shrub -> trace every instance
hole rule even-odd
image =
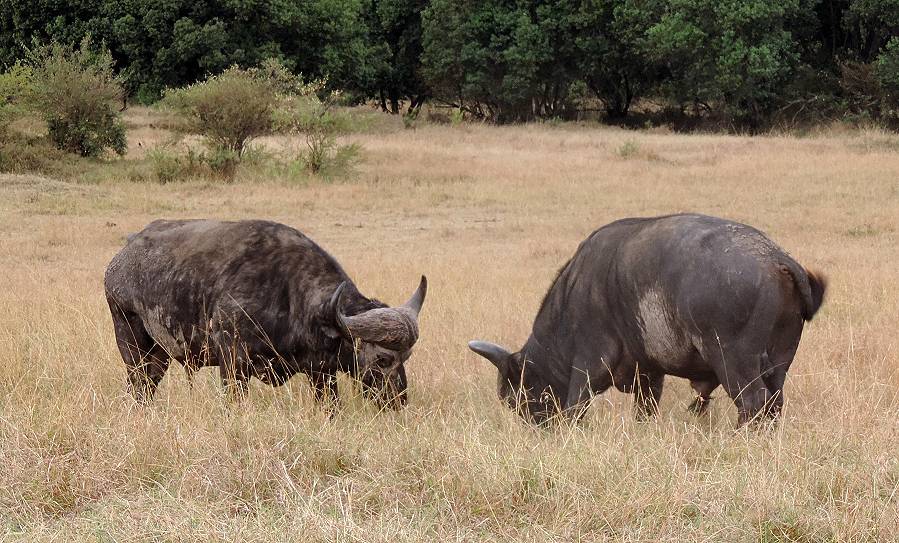
[[[163,184],[203,175],[203,157],[197,154],[190,148],[186,156],[179,155],[163,147],[158,147],[148,152],[147,157],[152,169],[153,175],[156,181]]]
[[[30,52],[29,64],[33,73],[30,94],[31,105],[46,122],[50,138],[58,149],[91,157],[99,156],[108,148],[122,156],[127,148],[125,129],[117,108],[123,93],[121,83],[114,73],[112,57],[107,50],[95,51],[88,35],[77,49],[70,45],[53,44],[40,47]]]
[[[337,136],[349,130],[350,122],[346,115],[336,112],[334,107],[339,99],[339,93],[330,93],[324,100],[319,98],[317,92],[323,88],[324,82],[316,82],[305,87],[301,94],[285,100],[284,107],[278,116],[277,124],[280,129],[289,133],[301,134],[304,138],[306,149],[300,153],[300,160],[311,173],[318,173],[330,166],[335,166],[340,162],[344,167],[350,163],[348,159],[358,154],[358,147],[337,146]]]
[[[876,62],[876,75],[883,92],[883,98],[884,102],[883,113],[890,117],[899,118],[899,37],[893,37],[879,56]]]
[[[839,66],[840,70],[839,87],[845,97],[846,106],[850,114],[857,115],[879,110],[881,105],[883,90],[877,76],[875,65],[868,63],[845,61]]]
[[[639,152],[640,148],[638,144],[631,140],[625,142],[618,148],[617,153],[620,157],[625,158],[630,158],[634,156]]]
[[[241,161],[241,155],[230,149],[219,147],[211,149],[207,154],[203,154],[203,159],[214,173],[228,180],[233,179],[237,171],[237,167]]]
[[[71,160],[72,156],[54,146],[45,138],[29,138],[21,134],[9,133],[0,144],[0,173],[38,173],[58,177],[68,177],[81,171],[83,165],[76,161]]]
[[[184,116],[183,125],[179,127],[180,131],[204,136],[210,150],[217,161],[238,163],[249,142],[258,137],[270,133],[273,127],[273,116],[277,103],[276,85],[258,69],[248,70],[232,66],[219,75],[211,76],[205,81],[180,89],[166,91],[162,102],[164,106],[179,112]]]
[[[452,110],[449,117],[451,126],[458,126],[464,122],[465,117],[462,108],[456,108]]]
[[[420,113],[420,109],[415,109],[407,112],[402,115],[403,125],[405,129],[416,129],[416,122]]]
[[[5,73],[0,74],[0,145],[10,137],[9,132],[10,125],[25,113],[25,108],[23,102],[29,91],[31,82],[31,71],[29,67],[21,63],[17,63]]]

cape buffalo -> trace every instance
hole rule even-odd
[[[709,216],[686,214],[649,218],[627,218],[602,227],[589,236],[560,271],[539,309],[530,337],[521,350],[513,354],[494,344],[474,340],[468,346],[499,369],[498,390],[500,397],[533,422],[540,423],[559,413],[578,419],[593,396],[612,386],[634,394],[638,419],[655,414],[666,374],[689,379],[698,396],[692,406],[698,413],[705,409],[712,391],[721,384],[738,407],[740,424],[762,417],[776,418],[782,407],[784,378],[794,357],[805,321],[812,318],[822,303],[826,285],[824,278],[805,269],[761,232],[747,225]]]
[[[156,220],[139,233],[129,236],[126,246],[111,260],[105,275],[105,292],[111,312],[117,344],[127,368],[129,392],[141,403],[150,401],[172,358],[183,364],[190,374],[201,366],[218,365],[224,389],[238,398],[245,396],[251,376],[278,387],[299,371],[308,374],[319,401],[337,401],[336,373],[343,370],[361,381],[364,390],[382,406],[397,408],[406,403],[406,379],[403,365],[418,337],[418,315],[425,298],[428,283],[423,275],[417,290],[405,305],[393,308],[362,295],[335,259],[300,231],[269,221]]]

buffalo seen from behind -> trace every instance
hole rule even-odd
[[[545,297],[525,346],[514,354],[492,343],[473,341],[468,346],[498,367],[498,395],[526,418],[538,424],[559,414],[576,419],[582,416],[591,398],[612,386],[634,394],[638,418],[655,414],[666,374],[689,379],[698,396],[691,407],[698,413],[706,409],[712,391],[721,384],[737,406],[740,423],[776,417],[782,409],[784,380],[797,349],[804,323],[813,317],[823,301],[826,284],[824,278],[805,269],[761,232],[744,224],[707,216],[687,214],[650,218],[624,219],[602,227],[587,238],[560,272]]]
[[[301,232],[281,224],[264,221],[223,222],[207,220],[157,220],[129,238],[125,247],[113,258],[105,273],[105,291],[113,321],[116,341],[127,368],[129,390],[141,404],[149,401],[173,359],[184,365],[189,375],[202,366],[218,366],[224,389],[234,396],[244,397],[252,376],[277,387],[299,372],[308,374],[318,401],[337,402],[337,372],[345,372],[362,382],[363,390],[381,406],[397,408],[407,403],[405,364],[419,335],[418,318],[428,288],[425,276],[408,303],[394,308],[362,295],[335,259]]]

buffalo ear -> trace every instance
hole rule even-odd
[[[471,341],[468,345],[471,350],[490,361],[498,370],[503,371],[511,357],[511,353],[499,346],[490,342],[478,341]]]

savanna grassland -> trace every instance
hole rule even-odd
[[[0,540],[19,541],[803,541],[898,541],[899,528],[899,137],[878,131],[824,131],[810,137],[687,135],[561,124],[502,127],[458,126],[383,127],[349,137],[365,150],[353,176],[331,180],[242,174],[232,183],[204,180],[164,184],[136,181],[120,167],[73,182],[37,176],[0,175]],[[804,264],[830,276],[828,299],[805,333],[786,385],[786,411],[778,429],[756,432],[735,428],[736,409],[719,388],[710,415],[695,419],[685,410],[693,395],[684,380],[669,378],[658,419],[644,424],[633,421],[631,397],[614,391],[598,397],[583,426],[551,431],[531,430],[497,402],[494,367],[465,348],[469,339],[484,339],[519,348],[554,273],[592,230],[619,217],[699,211],[743,221],[762,229]],[[300,228],[337,257],[364,292],[390,303],[404,302],[424,272],[432,284],[421,316],[422,337],[408,365],[412,403],[402,413],[378,413],[353,396],[351,382],[341,382],[345,407],[333,421],[317,408],[303,375],[277,390],[254,381],[248,402],[233,407],[220,396],[216,370],[202,370],[191,390],[181,368],[173,365],[150,408],[137,408],[125,393],[125,371],[116,348],[102,286],[104,268],[129,233],[160,217],[269,218]],[[137,160],[165,136],[145,110],[131,111],[128,160]],[[261,142],[271,149],[289,148],[292,142],[275,137]]]

